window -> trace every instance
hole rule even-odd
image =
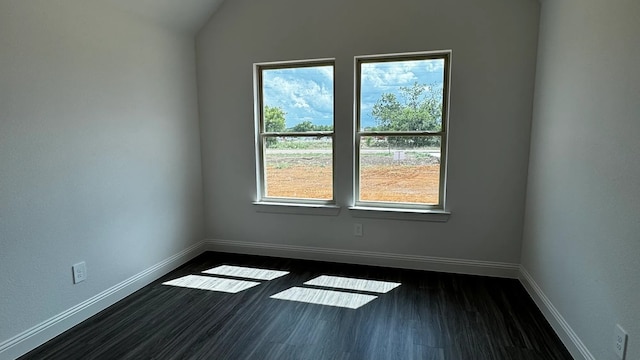
[[[334,60],[312,60],[314,61],[255,64],[256,84],[256,133],[258,202],[290,203],[330,204],[334,201]]]
[[[410,208],[443,210],[445,201],[446,157],[450,56],[450,52],[431,52],[394,55],[356,57],[356,120],[355,143],[355,172],[354,187],[356,206],[392,208]]]

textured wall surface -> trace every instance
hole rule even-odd
[[[0,168],[0,333],[0,343],[185,249],[202,239],[202,192],[196,86],[195,52],[193,38],[93,3],[73,0],[56,1],[42,0],[18,1],[0,1]],[[71,264],[86,260],[89,280],[77,285],[72,285]]]
[[[545,2],[542,9],[527,201],[522,263],[597,360],[618,359],[613,351],[614,324],[620,323],[630,334],[628,359],[640,359],[640,292],[638,276],[640,272],[640,187],[640,142],[637,137],[640,132],[640,49],[637,38],[640,33],[640,4],[636,1],[559,0]]]

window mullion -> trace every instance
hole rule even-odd
[[[432,132],[430,131],[423,131],[419,132],[415,131],[361,131],[357,133],[362,136],[385,136],[402,137],[400,136],[408,137],[415,136],[413,137],[428,136],[442,136],[446,133],[443,131]]]
[[[262,135],[269,137],[326,137],[333,136],[334,132],[332,131],[322,131],[318,132],[314,131],[310,131],[308,132],[264,132]]]

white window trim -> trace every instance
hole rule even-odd
[[[341,207],[337,205],[311,204],[284,202],[286,203],[272,202],[265,202],[255,201],[253,204],[257,212],[268,213],[303,215],[334,216],[340,215]]]
[[[298,213],[312,211],[312,213],[321,214],[327,210],[330,214],[337,208],[335,198],[336,173],[335,154],[336,145],[335,128],[335,58],[322,58],[317,59],[286,61],[254,63],[254,134],[256,157],[256,194],[257,200],[253,204],[264,211],[271,212]],[[262,70],[267,69],[293,68],[300,67],[312,67],[315,66],[333,66],[333,86],[334,98],[333,105],[334,109],[333,130],[329,132],[325,131],[300,133],[282,133],[283,136],[312,136],[317,135],[330,137],[332,142],[332,199],[328,200],[300,198],[270,197],[266,196],[264,140],[264,135],[262,123],[263,119]],[[291,209],[282,211],[275,209],[278,206]],[[278,133],[268,133],[273,135]]]
[[[389,219],[394,220],[424,221],[431,222],[448,222],[452,212],[440,210],[426,210],[399,208],[377,207],[367,206],[349,206],[349,211],[352,217],[359,218]]]
[[[349,207],[351,213],[356,217],[367,217],[433,221],[447,221],[451,212],[447,212],[446,199],[448,154],[450,94],[451,74],[451,64],[452,50],[446,50],[418,52],[354,56],[354,91],[353,152],[353,205]],[[360,132],[360,107],[361,77],[360,64],[364,62],[373,62],[377,60],[416,60],[442,57],[445,61],[442,130],[438,132],[441,137],[441,150],[439,204],[433,205],[414,203],[406,203],[363,201],[358,200],[360,195],[359,183],[360,179],[360,138],[371,132]],[[416,132],[417,136],[430,134],[427,132]],[[387,134],[391,132],[383,132]]]

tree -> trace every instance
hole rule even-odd
[[[372,115],[375,119],[377,124],[374,130],[381,131],[441,131],[442,108],[441,94],[432,86],[427,86],[414,82],[412,87],[400,87],[400,100],[394,93],[383,93],[372,108]],[[439,144],[439,139],[432,137],[398,137],[389,139],[389,143],[400,146],[431,146]]]
[[[314,125],[314,131],[333,131],[333,126],[331,125]]]
[[[330,125],[316,125],[314,124],[310,121],[304,121],[302,122],[287,130],[287,131],[294,132],[300,132],[321,131],[332,131],[332,126]]]
[[[279,107],[275,107],[265,106],[263,114],[264,118],[265,132],[281,132],[285,131],[286,125],[285,116],[286,114],[283,109]],[[278,139],[274,137],[266,137],[267,146],[276,144],[278,141]]]
[[[300,123],[289,129],[289,131],[296,132],[303,132],[314,131],[315,127],[313,123],[310,121],[304,121]]]
[[[283,109],[279,107],[275,107],[265,106],[264,111],[265,132],[281,132],[285,131],[286,126],[285,117],[286,114]]]

